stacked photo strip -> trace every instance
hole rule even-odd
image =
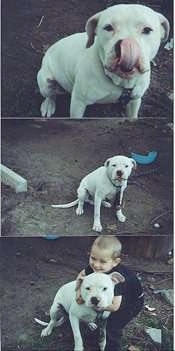
[[[102,0],[66,0],[1,0],[2,40],[1,113],[1,229],[0,245],[1,336],[1,351],[173,351],[173,122],[173,0],[132,1]]]

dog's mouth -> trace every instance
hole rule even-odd
[[[105,66],[105,69],[111,73],[113,73],[119,76],[123,79],[130,79],[137,73],[139,73],[138,69],[135,67],[131,69],[126,69],[125,67],[121,67],[121,66],[117,64],[117,66],[115,63],[109,67]]]
[[[99,303],[97,304],[93,304],[91,303],[90,307],[94,309],[95,311],[99,311],[103,308],[104,308],[103,304]]]
[[[115,48],[116,57],[114,59],[109,65],[105,65],[105,69],[110,72],[116,74],[122,78],[124,79],[128,79],[132,78],[135,74],[142,74],[146,72],[144,68],[141,63],[141,53],[140,48],[136,41],[134,39],[130,38],[125,38],[127,39],[120,40],[116,43]]]
[[[89,303],[88,303],[90,307],[96,310],[99,310],[105,306],[102,305],[104,305],[101,298],[93,296],[93,297],[90,298]]]
[[[123,182],[121,181],[126,181],[127,179],[121,176],[116,176],[118,177],[114,177],[113,180],[114,181]]]

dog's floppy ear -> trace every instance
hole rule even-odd
[[[105,167],[108,167],[110,162],[110,158],[106,160],[104,164]]]
[[[132,158],[130,158],[133,168],[134,169],[136,169],[137,165],[136,161]]]
[[[88,37],[88,42],[87,40],[86,48],[88,48],[93,45],[95,37],[95,31],[97,24],[102,12],[104,12],[102,11],[100,12],[99,12],[93,16],[89,18],[86,24],[85,29],[87,33]]]
[[[125,282],[125,279],[123,275],[118,272],[114,272],[110,274],[112,280],[114,284],[122,283]]]
[[[170,26],[168,19],[160,13],[157,13],[158,16],[160,21],[161,27],[161,38],[163,42],[166,42],[169,36]]]

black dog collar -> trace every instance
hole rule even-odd
[[[116,185],[111,181],[112,184],[116,189],[120,190],[122,186],[118,186]]]

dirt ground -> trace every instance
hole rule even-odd
[[[23,0],[22,4],[17,0],[2,0],[2,109],[2,117],[33,117],[40,116],[40,105],[42,100],[37,87],[36,76],[41,64],[41,60],[46,49],[57,40],[73,33],[84,31],[86,21],[92,15],[108,6],[120,3],[131,3],[134,1],[129,1],[91,0],[87,2],[79,0]],[[156,117],[166,117],[171,121],[172,111],[172,101],[169,97],[172,91],[173,81],[172,67],[173,61],[173,55],[172,50],[168,51],[162,48],[159,52],[155,60],[155,65],[152,65],[152,76],[150,86],[144,97],[142,106],[140,112],[141,117],[149,116]],[[119,106],[111,105],[94,105],[86,109],[85,117],[113,117],[121,116],[121,111]],[[172,35],[172,12],[173,0],[164,0],[145,1],[147,0],[134,2],[150,6],[154,9],[164,14],[169,20],[171,24],[171,28],[170,39]],[[58,97],[56,117],[69,117],[69,111],[70,97],[65,95],[59,99]]]
[[[73,238],[61,238],[57,240],[47,240],[43,238],[2,238],[0,242],[1,246],[1,254],[0,258],[1,262],[1,281],[0,292],[2,304],[1,314],[2,320],[2,351],[14,351],[18,350],[27,351],[68,351],[72,350],[73,344],[73,340],[69,322],[65,322],[63,326],[54,330],[51,336],[43,340],[40,337],[42,327],[34,322],[34,316],[46,321],[49,319],[48,312],[54,296],[59,287],[70,280],[74,280],[77,274],[88,262],[88,257],[87,253],[94,238]],[[145,304],[155,308],[155,315],[145,309],[133,321],[129,323],[124,332],[123,343],[123,351],[129,346],[138,346],[140,351],[160,351],[159,349],[144,332],[146,327],[150,327],[161,328],[163,332],[162,345],[161,351],[166,351],[172,351],[172,307],[158,294],[153,293],[154,289],[172,288],[172,266],[168,265],[165,261],[146,259],[128,255],[124,248],[122,261],[138,274],[144,287],[145,295]],[[86,346],[86,350],[93,351],[97,350],[97,333],[90,332],[84,325],[82,329]],[[122,237],[123,248],[132,238],[130,237]]]
[[[115,120],[85,120],[80,123],[62,120],[52,120],[45,122],[38,120],[12,120],[2,120],[2,163],[28,180],[28,192],[16,194],[13,189],[3,184],[2,189],[2,235],[11,236],[32,236],[52,234],[65,235],[93,235],[92,227],[93,221],[93,207],[86,204],[84,215],[80,217],[76,215],[75,208],[65,209],[53,209],[50,204],[64,203],[73,201],[76,197],[76,190],[82,177],[103,164],[106,159],[117,154],[122,154],[130,157],[133,151],[144,155],[153,150],[158,151],[158,156],[155,162],[149,165],[139,165],[130,180],[124,198],[124,212],[127,217],[127,221],[123,223],[117,221],[115,215],[115,208],[102,208],[102,217],[103,233],[112,234],[126,233],[145,234],[172,234],[172,130],[166,122],[153,120],[141,121],[135,124],[130,122],[119,123]],[[154,222],[159,222],[160,228],[153,227]],[[145,172],[151,173],[145,176]],[[156,220],[157,215],[161,217]]]

